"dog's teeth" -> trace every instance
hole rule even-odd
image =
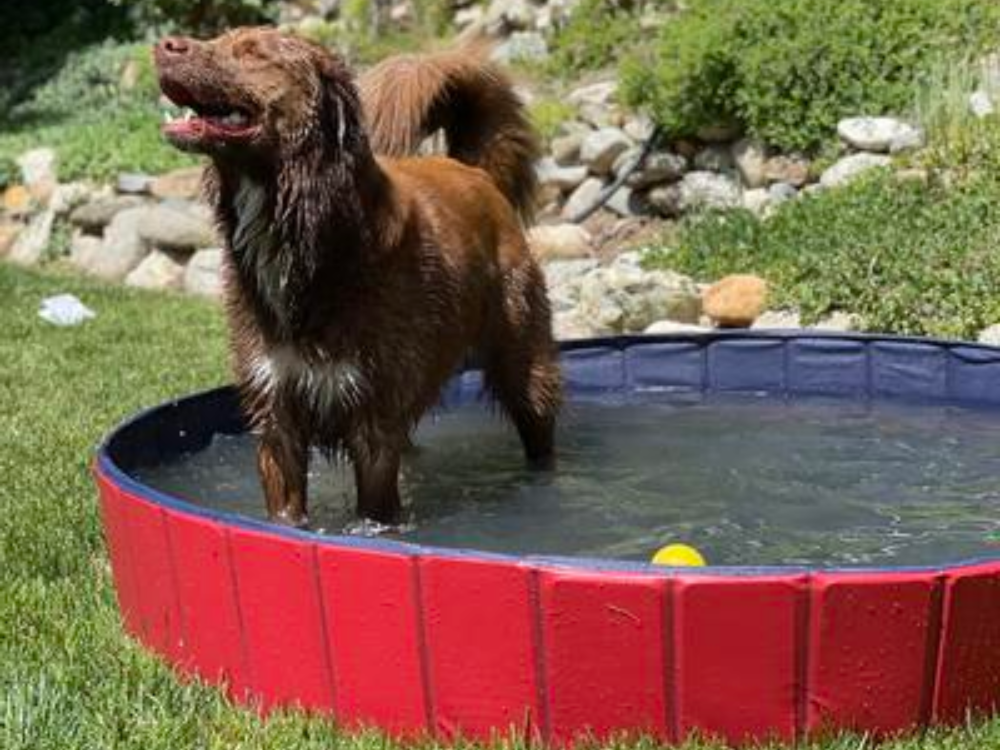
[[[189,108],[185,108],[183,111],[182,118],[185,122],[187,122],[195,118],[195,112]]]
[[[234,126],[241,126],[246,124],[247,120],[246,116],[239,112],[234,111],[228,114],[223,120],[223,124]]]
[[[164,111],[163,114],[165,123],[169,124],[174,122],[175,118],[172,112],[168,111]]]

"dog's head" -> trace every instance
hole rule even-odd
[[[320,134],[330,144],[344,146],[345,135],[358,129],[359,106],[351,74],[343,60],[316,44],[269,28],[242,28],[208,41],[179,37],[166,37],[155,46],[154,54],[161,90],[183,112],[163,125],[163,133],[177,148],[212,155],[265,156],[272,153],[287,153]]]

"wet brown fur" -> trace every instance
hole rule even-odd
[[[486,383],[517,427],[529,460],[548,465],[554,456],[553,428],[561,391],[543,275],[527,249],[519,216],[529,216],[535,189],[532,165],[538,146],[508,81],[473,46],[429,56],[389,59],[362,80],[360,97],[350,71],[338,57],[310,43],[267,29],[241,29],[209,42],[174,40],[173,52],[158,44],[156,55],[163,91],[202,102],[234,104],[252,113],[260,131],[250,142],[201,144],[197,149],[209,154],[208,191],[226,240],[224,275],[233,364],[249,418],[260,439],[258,465],[271,518],[295,525],[306,522],[308,447],[349,456],[355,471],[360,515],[391,523],[400,513],[398,478],[400,456],[417,421],[436,401],[444,384],[471,349],[483,360]],[[425,135],[443,127],[452,157],[409,158]]]

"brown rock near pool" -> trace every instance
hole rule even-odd
[[[203,172],[203,168],[198,166],[171,171],[154,179],[150,186],[150,192],[154,197],[162,199],[196,200],[200,197]]]
[[[704,291],[702,298],[704,312],[720,327],[739,328],[749,327],[765,311],[768,300],[768,286],[765,280],[757,276],[737,274],[725,277]]]

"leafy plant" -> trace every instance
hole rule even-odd
[[[560,99],[550,98],[540,98],[530,104],[529,113],[532,123],[538,133],[547,141],[558,135],[561,126],[575,116],[576,108]]]
[[[914,83],[945,59],[981,52],[994,42],[1000,29],[1000,6],[991,0],[694,0],[688,10],[672,22],[664,25],[653,48],[633,54],[622,66],[623,90],[630,104],[648,108],[670,135],[693,136],[702,126],[734,121],[755,137],[786,150],[814,150],[833,134],[837,120],[849,115],[902,113],[910,108]]]
[[[276,20],[277,15],[276,4],[267,0],[106,0],[112,4],[126,9],[137,28],[155,34],[177,31],[202,35],[211,35],[233,26],[259,24]]]
[[[575,8],[566,24],[555,33],[552,42],[552,54],[547,67],[550,72],[561,77],[568,77],[586,71],[599,69],[613,65],[620,57],[622,51],[639,36],[639,16],[636,8],[622,5],[614,0],[582,0]]]

